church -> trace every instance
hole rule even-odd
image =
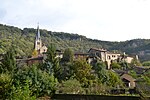
[[[46,53],[48,48],[44,45],[42,43],[42,38],[41,40],[39,25],[38,25],[36,34],[34,44],[34,51],[32,53],[32,57],[25,60],[24,61],[28,64],[26,65],[31,65],[37,63],[43,63],[44,59],[45,58],[44,53]]]
[[[38,54],[38,56],[44,54],[42,53],[47,52],[47,47],[46,46],[42,44],[41,36],[40,35],[40,31],[39,26],[38,24],[37,31],[34,44],[34,50],[36,50]]]

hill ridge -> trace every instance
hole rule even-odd
[[[104,48],[110,51],[125,52],[128,54],[135,54],[139,55],[140,59],[143,60],[149,60],[150,56],[150,39],[135,39],[124,41],[119,42],[113,41],[104,41],[96,39],[92,39],[88,38],[85,36],[77,34],[72,33],[60,32],[56,32],[48,31],[44,29],[40,29],[41,35],[42,40],[44,44],[48,45],[51,43],[52,43],[56,44],[57,48],[63,50],[66,48],[71,48],[76,52],[86,52],[91,48]],[[8,50],[12,43],[15,47],[17,52],[18,52],[17,56],[29,56],[31,55],[33,50],[34,42],[36,31],[38,29],[31,28],[27,28],[21,29],[17,27],[0,24],[0,54],[3,53]]]

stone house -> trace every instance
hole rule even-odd
[[[102,49],[92,48],[88,51],[89,55],[90,56],[98,58],[97,59],[107,63],[107,69],[110,69],[110,65],[112,61],[117,60],[120,56],[122,54],[117,53],[113,53],[109,52],[105,49]]]
[[[135,80],[131,75],[127,74],[123,74],[122,76],[121,74],[121,78],[124,83],[126,87],[131,88],[135,88],[135,82],[136,78]]]
[[[78,52],[74,54],[74,59],[79,59],[77,58],[83,59],[87,59],[89,55],[88,53],[87,53]]]

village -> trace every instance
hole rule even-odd
[[[149,94],[149,86],[148,81],[149,83],[148,77],[150,69],[149,65],[146,67],[141,65],[138,55],[129,55],[124,52],[118,52],[115,50],[110,51],[105,49],[106,48],[94,47],[91,48],[86,52],[73,51],[71,48],[66,48],[63,50],[56,48],[54,44],[50,43],[49,45],[45,45],[43,41],[44,37],[41,37],[39,26],[34,34],[35,38],[33,43],[34,45],[31,56],[25,57],[19,57],[15,55],[16,51],[14,45],[5,53],[0,55],[0,67],[2,88],[0,90],[5,98],[7,98],[7,95],[11,95],[8,97],[14,96],[22,91],[22,93],[20,97],[24,95],[25,90],[24,87],[29,91],[27,97],[29,94],[31,98],[33,94],[36,97],[41,97],[45,96],[57,98],[60,94],[65,98],[67,93],[71,95],[71,96],[75,95],[77,97],[83,95],[85,96],[89,94],[92,96],[97,95],[101,98],[102,95],[106,95],[118,96],[122,95],[129,96],[138,96],[147,97]],[[17,89],[11,89],[14,85]],[[7,91],[11,91],[10,93]]]
[[[138,55],[130,56],[129,56],[124,52],[123,54],[112,52],[110,52],[103,48],[91,48],[87,53],[83,53],[79,52],[74,53],[74,57],[73,58],[74,60],[79,59],[85,59],[87,62],[88,63],[92,65],[92,64],[97,62],[100,61],[104,62],[106,64],[106,68],[107,70],[111,70],[119,75],[121,79],[124,83],[126,87],[127,88],[129,89],[131,93],[136,93],[136,83],[138,82],[142,82],[137,79],[136,79],[129,74],[130,70],[131,69],[125,68],[125,67],[121,69],[113,68],[112,63],[116,62],[114,63],[124,62],[128,64],[131,64],[133,60],[139,61]],[[38,53],[30,58],[24,59],[17,59],[17,61],[22,63],[23,62],[28,64],[26,65],[31,65],[39,63],[43,63],[47,57],[46,53],[48,48],[44,45],[43,46],[42,40],[40,36],[40,30],[38,25],[37,32],[34,45],[34,50]],[[150,68],[145,68],[141,66],[134,65],[133,69],[138,75],[142,74],[150,69]],[[56,58],[62,59],[64,54],[64,52],[60,50],[56,50]],[[127,92],[123,89],[119,90],[119,89],[117,90],[112,90],[112,93],[125,93]]]
[[[150,14],[148,13],[150,9],[150,0],[1,0],[0,13],[0,100],[150,100]]]

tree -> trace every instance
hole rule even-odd
[[[141,64],[144,66],[150,66],[150,61],[145,61]]]
[[[34,64],[33,66],[27,67],[23,69],[20,69],[13,77],[13,83],[14,87],[17,87],[18,86],[18,82],[21,87],[26,86],[26,81],[28,81],[29,87],[30,91],[31,89],[32,95],[36,95],[38,97],[42,96],[46,96],[47,94],[47,96],[52,95],[55,91],[55,87],[57,84],[57,80],[52,73],[51,75],[45,71],[43,71],[36,66]]]
[[[138,59],[135,58],[131,61],[131,65],[132,67],[137,66],[142,66],[142,65]]]
[[[83,87],[88,87],[94,83],[95,79],[95,78],[94,74],[91,73],[92,71],[91,67],[92,68],[85,60],[81,60],[79,59],[73,62],[73,68],[75,76],[76,79],[81,83]]]
[[[65,62],[72,62],[73,60],[74,54],[71,48],[66,48],[68,49],[65,49],[62,60]]]
[[[97,75],[100,82],[100,83],[105,84],[107,83],[109,79],[108,72],[107,72],[105,63],[101,62],[97,62],[93,68],[94,68],[95,72]]]
[[[114,62],[111,64],[112,69],[121,69],[121,67],[118,63]]]
[[[16,64],[15,51],[13,47],[9,49],[6,53],[7,54],[4,54],[2,61],[0,64],[0,70],[1,74],[3,72],[13,72],[16,67]]]
[[[70,79],[70,77],[74,76],[74,70],[72,66],[73,66],[73,63],[71,62],[67,62],[65,63],[61,63],[61,74],[59,79],[62,80],[66,80]]]
[[[34,49],[32,53],[32,57],[37,57],[38,55],[38,54],[37,50]]]
[[[111,71],[108,71],[109,77],[109,79],[107,83],[108,86],[116,87],[121,86],[122,88],[123,84],[121,80],[117,74]]]
[[[36,100],[36,96],[32,94],[32,90],[30,90],[29,83],[27,82],[26,81],[24,86],[23,86],[18,83],[18,86],[14,87],[15,86],[10,87],[12,88],[11,93],[11,95],[9,97],[10,100]]]
[[[120,62],[119,64],[122,68],[123,70],[130,69],[131,69],[131,65],[130,67],[131,63],[130,65],[126,62],[124,61]]]
[[[0,76],[0,99],[8,99],[9,93],[11,89],[12,85],[12,76],[7,73],[1,73]]]
[[[46,69],[47,71],[52,71],[53,72],[55,77],[58,78],[59,78],[61,71],[61,69],[59,64],[59,60],[60,59],[56,58],[56,49],[54,45],[52,43],[48,48],[47,53],[46,51],[47,57],[44,64],[43,65],[43,69]],[[51,72],[47,72],[49,73]]]
[[[61,83],[59,83],[59,85],[57,89],[58,93],[67,94],[80,94],[84,93],[84,90],[81,86],[80,82],[78,80],[74,79],[70,79],[66,81],[64,81]]]
[[[60,79],[63,80],[67,80],[73,75],[73,71],[72,67],[73,63],[73,59],[74,55],[72,49],[70,48],[66,48],[68,49],[65,49],[63,56],[63,58],[61,60],[61,74]]]
[[[131,70],[129,71],[129,75],[130,75],[134,78],[136,79],[138,76],[135,71],[136,70]]]

